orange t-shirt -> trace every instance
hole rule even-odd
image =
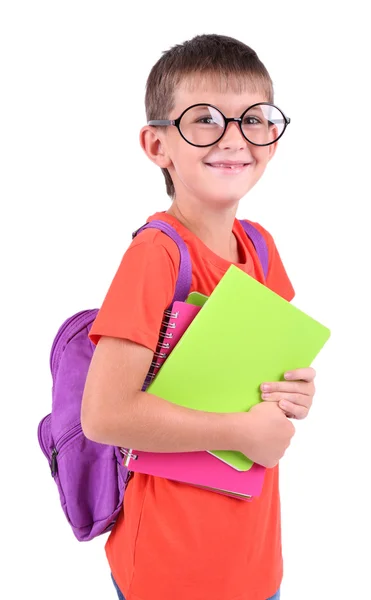
[[[266,600],[279,589],[282,577],[281,531],[277,467],[267,470],[261,497],[245,502],[184,484],[136,473],[130,481],[125,494],[124,508],[106,543],[106,552],[113,575],[126,600]],[[91,339],[96,344],[102,335],[128,339],[155,351],[164,311],[172,301],[179,267],[179,252],[174,242],[159,230],[150,229],[142,232],[134,239],[124,256],[91,330]],[[172,225],[187,243],[192,263],[192,290],[209,296],[231,263],[215,254],[172,216],[158,212],[148,220],[161,219]],[[265,237],[269,252],[269,269],[266,285],[289,301],[293,298],[294,292],[271,235],[259,225],[253,223]],[[263,283],[262,269],[252,243],[247,237],[240,223],[236,219],[233,229],[237,242],[241,262],[237,266]]]

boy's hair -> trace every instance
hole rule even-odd
[[[147,121],[157,119],[167,119],[174,105],[174,93],[181,80],[190,76],[196,76],[196,82],[200,83],[203,77],[208,76],[215,77],[216,82],[225,89],[233,86],[239,92],[247,88],[261,91],[268,102],[273,102],[273,83],[267,70],[258,57],[255,51],[243,43],[233,38],[216,34],[198,35],[180,45],[176,45],[165,52],[152,68],[148,77],[146,86],[145,105]],[[167,193],[172,199],[175,194],[174,186],[170,175],[167,169],[162,169],[165,178]]]

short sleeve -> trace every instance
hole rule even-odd
[[[295,292],[284,266],[274,241],[272,235],[258,223],[252,223],[263,235],[268,247],[269,260],[268,265],[268,272],[266,280],[266,285],[272,290],[288,301],[290,301],[295,297]]]
[[[164,311],[171,304],[176,284],[177,266],[174,262],[174,258],[163,245],[147,241],[135,242],[125,253],[90,331],[90,338],[94,344],[97,344],[101,336],[106,336],[127,339],[155,351],[159,335]]]

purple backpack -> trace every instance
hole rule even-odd
[[[122,464],[122,456],[119,448],[93,442],[85,437],[80,423],[81,404],[85,383],[90,363],[95,347],[87,335],[98,313],[98,309],[82,311],[72,316],[63,323],[58,331],[51,348],[50,363],[52,378],[52,412],[44,417],[38,427],[38,438],[40,446],[48,461],[52,477],[57,485],[63,510],[76,538],[80,541],[88,541],[99,535],[111,530],[121,509],[125,490],[130,474]],[[186,244],[175,230],[167,223],[160,221],[152,221],[134,233],[133,237],[145,228],[155,228],[165,233],[177,244],[180,255],[179,273],[172,304],[176,300],[185,301],[190,289],[192,272],[190,258]],[[266,276],[268,267],[268,251],[264,238],[251,224],[240,221],[254,245]],[[143,385],[144,390],[148,382]]]

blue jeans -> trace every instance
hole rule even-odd
[[[117,592],[119,600],[125,600],[125,599],[123,595],[119,589],[112,575],[111,575],[113,583]],[[278,590],[278,591],[275,595],[268,599],[269,600],[280,600],[280,590]]]
[[[124,596],[123,595],[117,585],[111,573],[112,580],[118,596],[119,600],[125,600]]]

